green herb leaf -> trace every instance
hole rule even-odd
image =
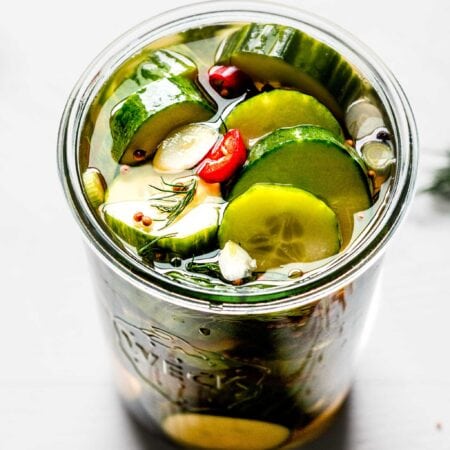
[[[221,278],[221,273],[220,268],[218,263],[214,262],[196,262],[193,260],[185,265],[187,271],[212,276],[217,278]]]
[[[450,150],[448,153],[448,166],[442,168],[437,171],[435,175],[434,180],[430,187],[425,190],[425,192],[430,192],[434,194],[438,195],[450,201]]]
[[[161,212],[168,214],[166,223],[164,228],[168,226],[176,220],[176,219],[192,201],[195,195],[197,189],[198,181],[196,177],[191,178],[187,183],[171,183],[167,182],[161,177],[162,182],[165,187],[161,188],[153,185],[149,185],[154,189],[165,194],[159,197],[153,197],[150,199],[162,202],[154,205]]]

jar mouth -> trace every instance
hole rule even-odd
[[[350,282],[377,261],[404,216],[413,194],[417,168],[418,142],[416,127],[410,106],[399,84],[386,66],[366,47],[354,37],[334,24],[307,12],[294,8],[261,1],[209,1],[194,4],[166,12],[141,23],[110,44],[92,63],[84,73],[70,95],[61,122],[58,140],[58,160],[60,177],[69,203],[82,229],[89,245],[110,268],[132,283],[169,302],[197,310],[231,314],[273,312],[304,305],[320,298]],[[99,224],[83,193],[79,168],[79,141],[81,130],[90,104],[102,85],[117,68],[132,55],[158,38],[194,27],[234,22],[252,22],[257,21],[293,26],[330,45],[354,65],[368,79],[380,98],[389,121],[396,155],[395,172],[390,183],[387,199],[379,208],[378,212],[351,246],[302,281],[262,292],[227,292],[198,287],[191,287],[171,280],[144,265],[119,246]]]

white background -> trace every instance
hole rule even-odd
[[[177,0],[115,2],[111,0],[62,2],[16,0],[0,7],[0,304],[0,448],[5,450],[172,449],[137,433],[118,403],[110,378],[109,360],[92,292],[80,233],[66,205],[57,177],[55,152],[58,123],[67,96],[84,68],[112,39],[135,24],[167,8],[186,4]],[[306,449],[364,450],[450,450],[450,205],[421,192],[429,181],[434,169],[445,163],[445,149],[450,149],[450,56],[450,7],[447,0],[409,1],[311,0],[294,3],[332,20],[359,37],[383,59],[401,81],[415,111],[421,139],[421,164],[417,194],[409,215],[388,251],[379,313],[374,328],[361,359],[351,396],[330,432]]]

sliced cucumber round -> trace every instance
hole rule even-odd
[[[250,189],[233,200],[225,210],[219,232],[219,242],[222,248],[228,241],[235,241],[256,260],[258,271],[263,271],[293,262],[309,262],[326,258],[339,252],[341,241],[337,218],[333,211],[322,201],[308,192],[291,186],[261,183],[253,185]]]
[[[113,140],[112,155],[113,159],[123,164],[133,165],[145,161],[152,156],[160,142],[173,130],[188,123],[204,121],[210,118],[214,112],[212,107],[205,99],[192,81],[181,77],[159,79],[148,84],[146,87],[131,95],[114,107],[110,120],[110,127]]]
[[[163,213],[153,204],[149,201],[109,203],[103,207],[104,220],[111,230],[126,242],[138,249],[151,242],[155,243],[158,248],[169,250],[184,256],[197,254],[210,248],[215,242],[219,219],[219,207],[217,203],[202,203],[190,209],[174,222],[167,226],[167,221]],[[142,221],[136,222],[135,217],[136,213],[140,213],[144,216],[151,218],[152,222],[149,226],[145,226]]]
[[[154,188],[163,189],[166,183],[175,183],[178,179],[182,179],[193,175],[191,171],[185,171],[175,174],[162,174],[154,170],[152,164],[143,164],[145,165],[131,167],[122,173],[120,171],[110,184],[105,195],[105,202],[110,203],[145,200],[149,198],[157,192]]]
[[[210,450],[227,450],[231,449],[246,450],[267,450],[276,448],[288,439],[290,433],[288,428],[278,424],[256,420],[189,413],[178,413],[167,417],[163,424],[163,429],[172,439],[184,446]]]
[[[214,128],[205,124],[193,123],[179,128],[173,132],[165,139],[160,144],[153,160],[153,166],[157,171],[175,173],[193,167],[202,160],[217,141],[219,137],[218,131]]]
[[[244,26],[226,39],[220,48],[216,59],[219,63],[235,65],[257,80],[268,82],[277,82],[282,84],[296,87],[315,97],[330,108],[335,115],[342,118],[344,109],[366,89],[364,81],[357,71],[336,51],[326,44],[301,31],[290,27],[272,24],[261,24],[255,23]]]
[[[92,208],[96,209],[103,203],[105,199],[105,195],[106,183],[102,175],[97,168],[88,167],[82,176],[82,179],[85,192],[89,202]]]
[[[121,66],[105,84],[100,95],[100,103],[103,104],[107,101],[115,101],[116,103],[124,98],[122,92],[132,93],[137,91],[152,81],[162,78],[168,78],[176,76],[182,76],[194,80],[197,75],[198,71],[196,64],[189,58],[182,54],[171,50],[159,49],[146,54],[139,54],[127,61],[127,63]]]
[[[154,170],[152,164],[143,164],[145,165],[130,167],[125,173],[119,173],[110,184],[105,195],[105,202],[112,203],[131,201],[142,201],[147,200],[162,190],[167,189],[169,184],[175,184],[186,180],[193,176],[193,171],[185,171],[174,174],[165,173],[163,174]],[[197,188],[194,199],[191,206],[205,202],[208,197],[215,199],[216,203],[222,201],[220,189],[220,185],[208,183],[199,178]]]
[[[355,154],[351,154],[347,149],[330,131],[314,126],[300,126],[278,130],[261,139],[250,151],[247,164],[232,188],[228,198],[233,199],[240,195],[256,183],[277,183],[291,185],[308,191],[326,202],[334,211],[338,217],[344,245],[348,244],[351,238],[354,224],[354,214],[370,207],[372,203],[370,189],[363,162],[359,160]]]
[[[260,94],[245,101],[236,106],[226,119],[225,123],[228,129],[238,128],[248,147],[250,141],[261,137],[279,128],[307,124],[320,126],[334,133],[339,140],[344,140],[342,129],[333,115],[326,107],[313,97],[294,90],[276,89],[272,91]]]

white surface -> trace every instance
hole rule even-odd
[[[166,8],[182,5],[183,1],[148,2],[79,1],[75,2],[26,2],[18,0],[0,8],[0,198],[2,202],[0,270],[2,310],[0,332],[1,369],[0,374],[0,448],[6,450],[157,449],[170,447],[145,438],[134,430],[117,401],[109,374],[109,360],[99,323],[82,246],[81,235],[68,210],[57,179],[55,150],[58,123],[66,98],[83,69],[109,41],[138,22]],[[433,200],[428,194],[418,194],[408,218],[389,249],[379,314],[360,363],[350,400],[329,433],[307,449],[366,450],[395,449],[404,450],[450,450],[450,262],[450,204]],[[417,118],[422,145],[419,189],[427,184],[433,169],[444,162],[444,149],[450,148],[449,114],[450,94],[449,6],[447,1],[403,2],[380,0],[376,2],[317,0],[294,2],[347,28],[376,51],[399,78],[411,102]]]

